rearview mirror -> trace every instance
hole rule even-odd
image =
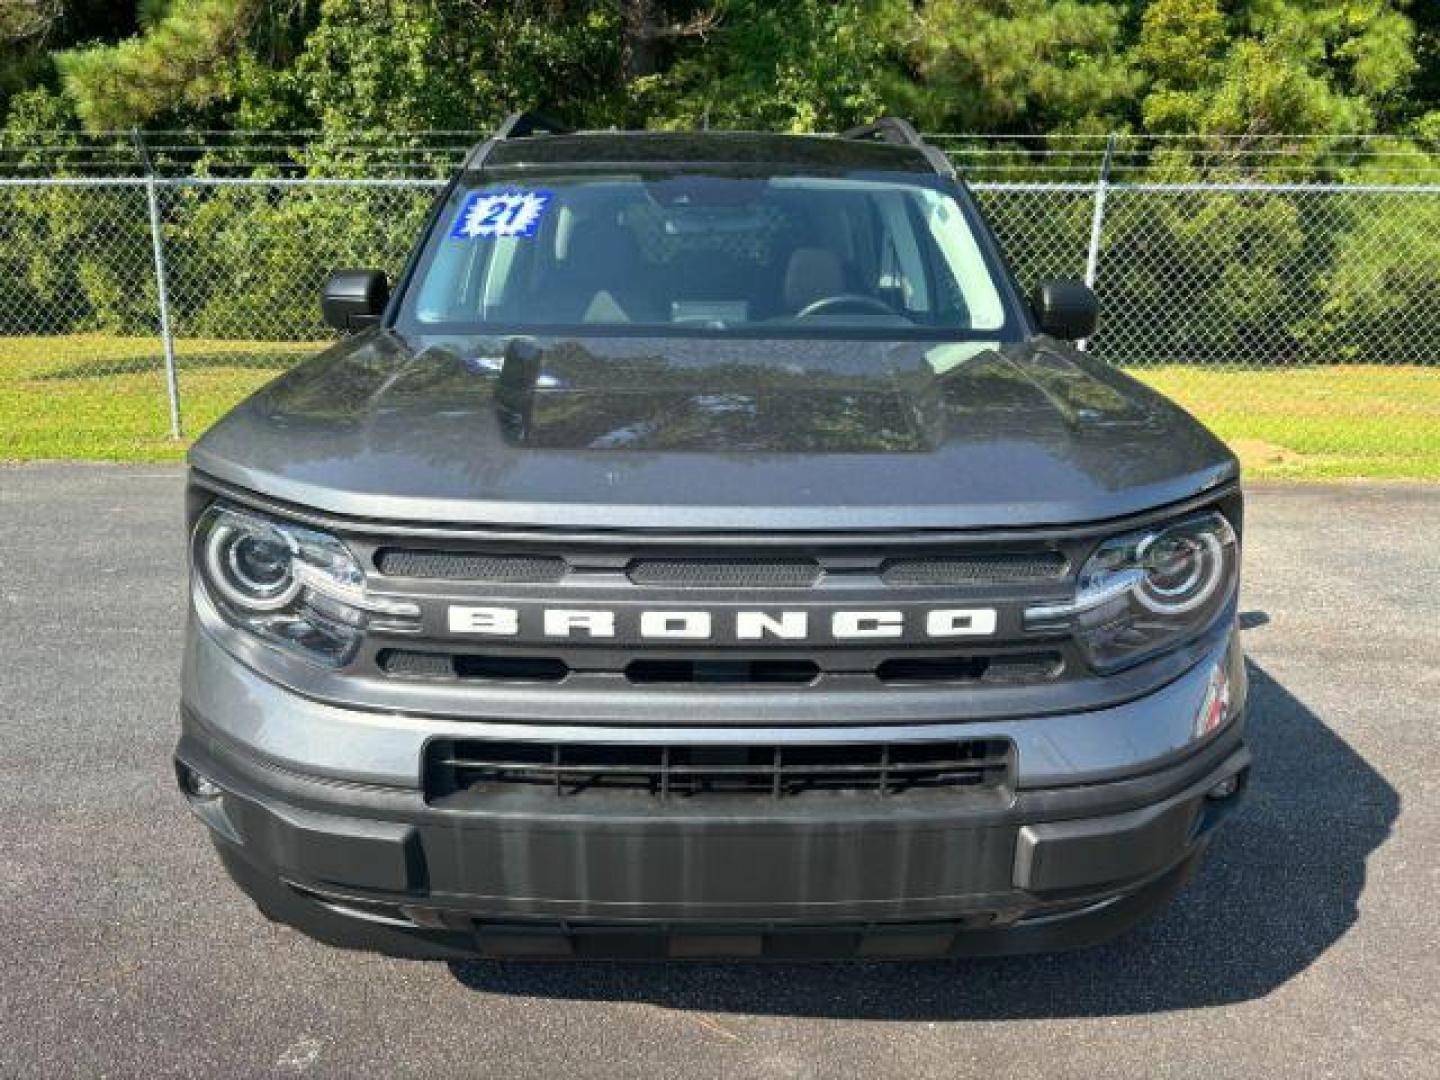
[[[323,318],[328,325],[343,332],[353,332],[378,324],[389,297],[388,282],[383,272],[372,269],[343,269],[332,273],[325,284],[321,302]]]
[[[1041,282],[1033,290],[1030,301],[1041,330],[1045,333],[1063,340],[1076,340],[1089,337],[1094,333],[1098,320],[1099,302],[1091,288],[1079,281],[1058,280]]]

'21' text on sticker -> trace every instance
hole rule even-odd
[[[450,234],[451,239],[469,239],[483,237],[533,237],[553,195],[548,191],[517,191],[492,193],[477,192],[469,195],[461,209]]]

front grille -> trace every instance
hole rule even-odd
[[[754,684],[792,683],[812,683],[820,674],[819,666],[813,661],[789,659],[718,659],[714,660],[648,659],[634,661],[626,667],[626,677],[630,682],[640,684],[664,684],[731,683]]]
[[[1015,684],[1045,681],[1056,678],[1064,671],[1064,656],[1056,651],[983,655],[899,656],[879,661],[873,677],[888,685],[947,683]],[[387,648],[377,654],[377,664],[386,675],[410,679],[509,682],[561,682],[575,671],[560,657],[520,654],[490,654]],[[818,662],[801,658],[637,658],[626,665],[623,672],[627,682],[638,685],[812,685],[826,674]]]
[[[1060,551],[1027,553],[998,553],[972,556],[909,558],[892,559],[885,562],[881,573],[882,581],[891,586],[957,585],[1036,581],[1061,577],[1068,568],[1067,560]]]
[[[642,557],[629,561],[624,573],[634,585],[655,588],[712,588],[755,589],[811,588],[817,584],[826,570],[816,558]],[[385,547],[375,552],[375,565],[383,575],[421,579],[511,583],[558,583],[575,570],[565,558],[556,556]],[[879,575],[883,584],[894,587],[995,584],[1044,581],[1063,577],[1070,564],[1058,550],[951,556],[945,555],[884,559]]]
[[[1063,671],[1063,657],[1057,651],[1015,654],[929,657],[898,657],[882,661],[876,668],[876,676],[883,682],[893,684],[940,682],[1022,683],[1048,680],[1057,677]]]
[[[643,534],[617,529],[581,533],[501,531],[472,536],[357,535],[355,546],[380,595],[416,602],[422,609],[421,627],[403,637],[377,626],[351,666],[356,674],[412,684],[393,691],[421,697],[423,684],[567,695],[701,691],[725,694],[751,689],[800,696],[845,692],[907,694],[950,690],[1001,699],[1026,687],[1087,677],[1070,643],[1056,633],[1031,632],[1018,616],[1025,606],[1062,600],[1073,591],[1073,570],[1087,559],[1094,542],[1083,536],[970,537],[961,533],[883,536]],[[972,607],[994,613],[990,632],[930,629],[929,614]],[[865,617],[854,625],[841,620],[848,611]]]
[[[627,569],[627,576],[637,585],[656,587],[702,588],[805,588],[814,585],[821,575],[819,564],[812,559],[759,560],[687,558],[646,558],[634,560]]]
[[[530,555],[513,555],[399,548],[383,548],[376,552],[375,564],[383,575],[425,579],[481,581],[512,583],[551,583],[560,581],[567,572],[567,562],[561,557]]]
[[[921,742],[769,745],[686,745],[534,743],[479,740],[440,740],[427,748],[426,793],[431,802],[532,788],[562,798],[611,793],[660,800],[743,796],[784,799],[827,793],[863,793],[877,796],[936,795],[993,790],[1004,786],[1012,765],[1013,745],[1004,739],[972,739]]]
[[[445,679],[538,682],[559,682],[571,672],[568,666],[559,658],[536,656],[490,655],[393,649],[385,649],[376,660],[387,675],[420,679]]]

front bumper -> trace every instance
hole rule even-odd
[[[428,804],[419,779],[420,747],[457,725],[319,706],[281,690],[229,658],[204,636],[191,642],[176,770],[193,809],[210,828],[227,870],[267,914],[327,942],[413,957],[520,956],[565,957],[914,956],[1012,952],[1086,945],[1121,931],[1168,899],[1197,864],[1213,828],[1238,801],[1251,761],[1243,743],[1243,667],[1233,641],[1175,685],[1116,710],[1009,723],[1020,766],[1004,801],[863,798],[758,806],[713,801],[673,810],[523,791],[465,811]],[[1214,736],[1174,749],[1127,737],[1147,712],[1152,733],[1193,724],[1193,697],[1216,661],[1230,666],[1238,714]],[[382,739],[391,746],[402,729],[412,737],[403,753],[338,774],[334,761]],[[1053,762],[1086,756],[1101,766],[1059,777]],[[220,664],[234,694],[216,697]],[[316,709],[326,711],[318,730],[303,727]],[[1044,731],[1048,753],[1026,751]],[[346,719],[354,738],[337,743]]]

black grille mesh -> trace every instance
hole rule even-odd
[[[387,674],[413,678],[456,678],[452,654],[409,650],[388,649],[380,652],[377,659],[380,666]]]
[[[806,588],[817,584],[823,572],[817,560],[806,558],[762,559],[642,558],[631,561],[625,572],[632,582],[640,586],[690,588]],[[565,577],[570,567],[563,557],[397,548],[385,548],[376,553],[375,564],[384,575],[429,579],[524,583],[556,583]],[[886,560],[880,574],[885,583],[892,586],[983,584],[1054,579],[1067,572],[1067,560],[1059,551],[1024,553],[999,553],[971,556],[932,556]]]
[[[377,552],[376,565],[383,575],[419,578],[527,583],[548,583],[561,581],[568,570],[564,558],[547,556],[513,555],[388,548]]]
[[[821,571],[817,561],[806,559],[765,560],[674,559],[649,558],[633,560],[627,571],[630,580],[640,586],[655,586],[734,588],[801,588],[811,586],[819,579]]]
[[[882,579],[891,586],[980,584],[1051,579],[1064,575],[1068,563],[1061,552],[1037,552],[1033,553],[999,553],[980,556],[936,557],[896,559],[887,561],[882,571]]]

